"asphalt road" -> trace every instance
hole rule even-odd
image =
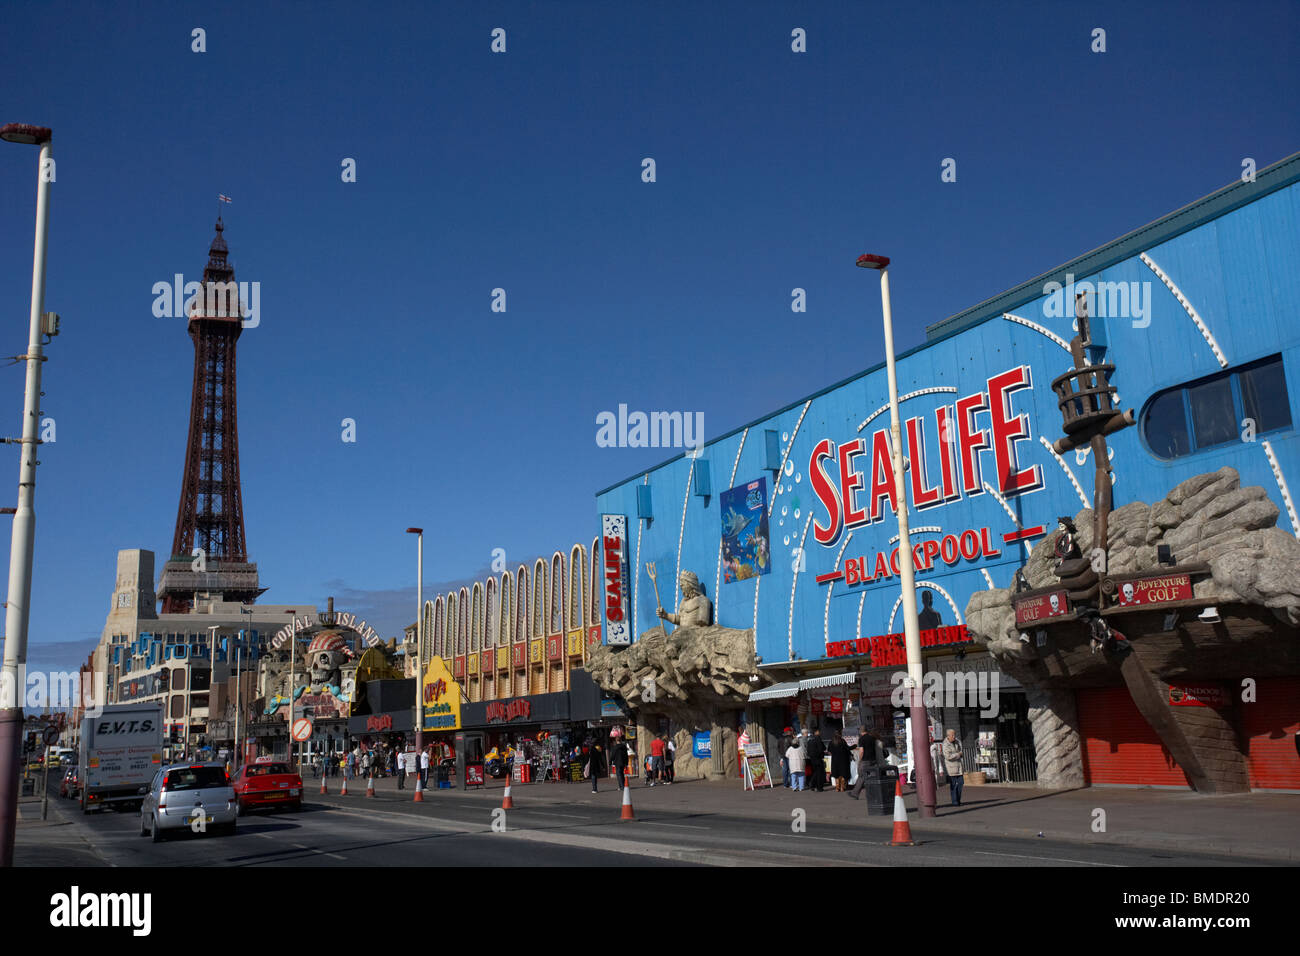
[[[720,813],[638,810],[636,822],[621,822],[603,801],[500,811],[478,802],[430,799],[423,804],[359,799],[344,806],[310,800],[302,812],[256,813],[241,819],[234,836],[182,834],[156,846],[139,835],[139,813],[109,812],[83,816],[70,801],[51,801],[51,824],[20,826],[16,859],[18,866],[476,866],[521,865],[593,866],[664,865],[1122,867],[1277,866],[1277,861],[1170,851],[974,835],[932,834],[915,847],[897,848],[884,845],[878,835],[850,825],[810,822],[798,833],[791,822]]]

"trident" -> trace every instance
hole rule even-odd
[[[662,602],[659,596],[657,585],[656,567],[654,562],[646,562],[647,575],[651,578],[654,588],[657,606],[662,608]],[[661,627],[667,636],[667,622],[666,620],[661,623]]]

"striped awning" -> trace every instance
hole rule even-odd
[[[796,696],[800,689],[800,682],[788,682],[775,684],[769,687],[751,693],[748,700],[753,701],[779,699]]]
[[[839,674],[827,675],[798,681],[798,689],[802,690],[849,685],[858,682],[858,672],[848,672]]]

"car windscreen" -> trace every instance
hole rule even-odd
[[[287,764],[280,763],[250,764],[246,769],[246,773],[247,777],[286,774],[290,774],[291,772]]]
[[[164,786],[164,790],[173,791],[194,790],[228,786],[226,774],[222,768],[216,767],[190,767],[168,771]]]

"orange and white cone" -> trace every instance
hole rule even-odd
[[[421,783],[421,776],[419,772],[415,773],[416,779],[416,784],[413,798],[413,802],[424,802],[423,789]]]
[[[324,795],[328,794],[328,789],[326,781],[326,777],[322,776],[321,781],[320,794]]]
[[[368,777],[367,783],[367,787],[365,796],[371,798],[375,797],[374,784],[374,780],[373,775]]]
[[[505,788],[502,805],[501,806],[502,809],[513,809],[513,804],[511,792],[511,782],[508,777]]]
[[[623,794],[621,816],[621,820],[626,821],[635,820],[630,792],[630,785],[625,783]]]
[[[915,846],[911,833],[901,787],[901,777],[896,783],[896,790],[894,812],[893,838],[888,845],[893,846]]]
[[[342,786],[340,791],[340,795],[347,795],[347,777],[345,776],[343,780]]]

